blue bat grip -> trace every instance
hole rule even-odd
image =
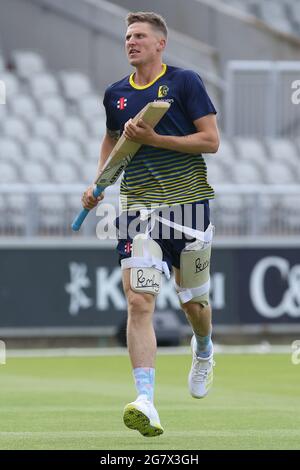
[[[71,226],[73,231],[79,231],[80,228],[86,217],[90,211],[89,209],[85,209],[85,208],[81,210],[81,211],[75,218]],[[95,186],[95,187],[93,191],[93,196],[96,198],[101,195],[105,188],[103,188],[100,186]]]

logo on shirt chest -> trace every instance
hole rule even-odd
[[[161,98],[167,96],[167,95],[169,91],[169,90],[168,86],[164,85],[160,86],[159,85],[158,92],[158,97]]]
[[[123,97],[122,97],[117,101],[117,108],[120,110],[124,110],[127,105],[127,98]]]

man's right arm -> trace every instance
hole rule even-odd
[[[98,160],[97,175],[98,175],[100,171],[103,167],[118,139],[118,134],[115,132],[107,129],[107,131],[103,139],[101,144],[99,162]],[[94,208],[98,203],[98,202],[102,200],[104,196],[103,194],[97,198],[93,197],[93,192],[94,186],[92,185],[87,188],[87,190],[83,193],[82,200],[83,207],[90,210]]]

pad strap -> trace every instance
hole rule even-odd
[[[209,291],[210,287],[210,279],[208,279],[208,281],[199,287],[189,288],[183,288],[179,286],[175,283],[175,287],[179,297],[182,303],[186,303],[194,298],[199,297],[205,294]]]
[[[153,229],[155,220],[157,220],[162,223],[184,234],[196,239],[197,241],[201,241],[206,243],[212,241],[213,236],[214,226],[210,223],[204,232],[199,230],[196,230],[192,228],[181,225],[169,220],[162,217],[155,213],[155,209],[151,210],[143,209],[141,211],[141,220],[146,220],[150,218],[146,232],[148,236]]]
[[[145,267],[149,268],[151,267],[155,268],[164,273],[168,280],[169,278],[170,280],[170,272],[167,263],[155,257],[150,255],[145,258],[143,257],[134,257],[128,258],[121,260],[121,269],[134,268],[138,268]]]
[[[163,218],[155,214],[155,218],[161,222],[162,223],[168,226],[193,238],[196,238],[196,240],[204,242],[211,242],[211,241],[213,237],[213,225],[210,223],[204,232],[199,230],[192,229],[192,228],[181,225]]]

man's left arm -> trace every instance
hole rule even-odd
[[[196,129],[195,133],[184,136],[171,136],[158,134],[149,126],[141,120],[135,126],[130,119],[125,125],[124,130],[125,137],[136,142],[151,146],[180,152],[193,154],[206,153],[216,153],[219,146],[219,134],[215,114],[211,113],[193,121]]]

